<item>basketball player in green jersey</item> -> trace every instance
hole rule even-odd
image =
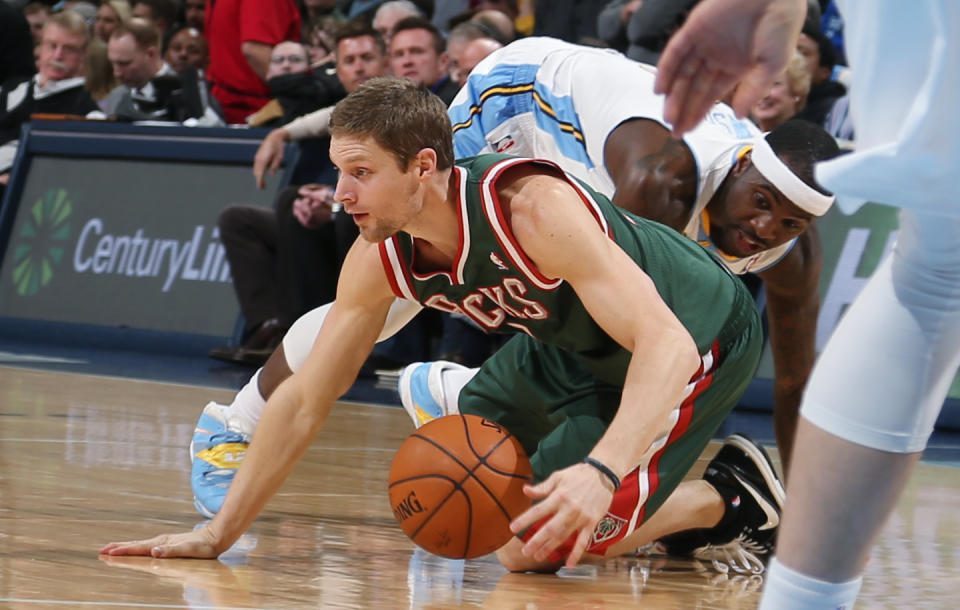
[[[272,393],[253,439],[220,510],[209,524],[196,531],[104,546],[101,552],[113,555],[140,554],[161,557],[217,557],[247,529],[309,446],[337,398],[349,389],[383,326],[395,296],[469,316],[491,331],[523,334],[490,359],[464,391],[460,410],[496,420],[515,433],[530,453],[538,483],[525,491],[538,502],[510,525],[518,535],[497,553],[504,565],[514,571],[576,564],[585,551],[602,555],[647,522],[690,468],[751,379],[762,347],[759,317],[745,288],[705,250],[673,230],[625,212],[549,163],[494,155],[454,163],[450,125],[443,102],[422,88],[404,79],[374,79],[340,102],[332,115],[330,158],[340,171],[336,194],[362,233],[345,261],[337,298],[304,365]]]

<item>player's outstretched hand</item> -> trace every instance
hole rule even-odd
[[[524,493],[536,500],[541,500],[514,520],[511,524],[511,531],[516,534],[548,517],[550,519],[523,545],[522,554],[538,561],[545,561],[551,553],[576,533],[576,540],[572,550],[566,559],[565,566],[571,568],[575,566],[586,549],[597,525],[609,509],[613,496],[613,490],[602,479],[597,470],[586,464],[576,464],[552,474],[543,482],[535,486],[525,486]]]
[[[209,527],[205,527],[186,533],[160,535],[147,540],[120,542],[111,542],[100,549],[100,554],[116,556],[129,555],[151,556],[157,558],[187,557],[192,558],[215,558],[223,552],[214,534]]]
[[[254,158],[253,174],[255,178],[256,186],[262,190],[265,186],[265,177],[268,170],[271,176],[275,175],[283,159],[285,143],[289,140],[289,134],[282,128],[277,128],[268,133],[259,147]]]
[[[705,0],[695,7],[680,29],[672,36],[659,60],[655,91],[666,95],[663,118],[673,126],[674,134],[678,136],[690,130],[705,116],[711,105],[736,87],[732,105],[738,116],[745,116],[754,103],[768,91],[776,76],[783,70],[795,48],[805,15],[807,2],[803,0]]]

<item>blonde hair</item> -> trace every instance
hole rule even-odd
[[[786,67],[785,73],[787,85],[791,93],[796,99],[796,107],[797,111],[801,110],[806,104],[811,86],[811,76],[807,68],[806,62],[803,56],[795,50]]]
[[[88,45],[84,60],[85,87],[97,103],[104,99],[117,84],[113,74],[113,69],[107,54],[107,45],[98,38],[93,38]]]
[[[162,36],[161,32],[154,23],[145,19],[137,18],[133,18],[124,24],[118,25],[111,34],[109,38],[114,39],[129,35],[133,38],[138,48],[144,50],[152,46],[157,48],[159,53],[162,47]]]
[[[130,3],[126,0],[102,0],[99,6],[109,5],[117,16],[121,24],[127,24],[132,17],[132,8]]]
[[[452,130],[445,104],[425,87],[407,78],[380,77],[370,79],[336,105],[329,121],[330,133],[334,136],[344,135],[373,138],[379,145],[393,155],[401,171],[407,171],[411,162],[422,148],[431,148],[436,152],[438,169],[443,170],[452,167],[454,160]]]
[[[80,14],[70,11],[66,11],[51,15],[44,25],[44,31],[51,26],[55,26],[67,31],[83,38],[83,46],[85,49],[91,37],[89,28],[86,21]]]

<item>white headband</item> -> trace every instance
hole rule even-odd
[[[821,216],[826,213],[835,200],[835,196],[822,194],[803,182],[776,154],[764,138],[758,138],[754,143],[751,160],[756,169],[774,186],[793,203],[805,211],[816,216]]]

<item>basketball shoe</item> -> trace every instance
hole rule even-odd
[[[710,561],[718,571],[752,574],[763,573],[766,561],[773,552],[785,495],[783,486],[766,451],[746,435],[734,434],[727,438],[718,453],[708,465],[703,478],[714,487],[724,500],[726,511],[716,527],[689,530],[667,536],[658,541],[658,547],[669,554]]]
[[[254,426],[240,417],[234,416],[228,406],[210,402],[205,407],[197,423],[190,446],[191,470],[191,484],[196,509],[204,516],[211,518],[220,510],[237,469],[242,461],[251,439]]]
[[[446,370],[466,370],[467,367],[449,361],[415,362],[404,367],[398,379],[398,389],[402,405],[418,428],[432,420],[448,414],[445,407],[445,394],[442,379],[442,373]]]

